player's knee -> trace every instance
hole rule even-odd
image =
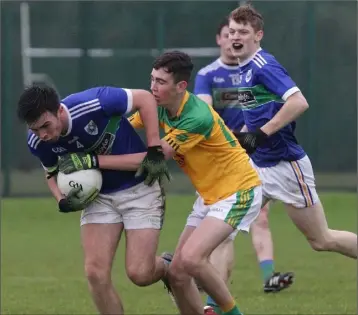
[[[194,252],[190,250],[186,250],[188,251],[183,251],[182,256],[182,265],[185,272],[194,277],[200,272],[203,261],[202,257],[201,257]]]
[[[170,283],[174,285],[179,285],[191,280],[190,279],[191,277],[186,273],[183,267],[183,263],[180,256],[177,256],[172,262],[169,267],[168,274],[169,280],[170,278]]]
[[[126,268],[127,275],[129,278],[135,285],[140,286],[147,286],[151,284],[152,284],[153,275],[155,272],[155,265],[153,264],[147,263],[143,263],[139,266],[135,264],[132,264]]]
[[[90,263],[85,265],[85,273],[88,281],[91,286],[103,286],[108,285],[111,283],[110,272],[109,268],[106,268],[94,263]]]
[[[309,242],[313,250],[318,251],[324,251],[326,250],[326,246],[325,242],[316,240],[309,240]]]
[[[331,236],[330,238],[330,233],[325,234],[327,235],[322,236],[319,238],[312,238],[308,239],[309,242],[311,247],[316,251],[328,251],[333,250],[335,246],[335,242],[333,238]]]

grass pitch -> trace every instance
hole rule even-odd
[[[56,205],[53,199],[7,199],[2,201],[1,236],[1,314],[97,314],[88,292],[82,265],[82,253],[79,234],[79,213],[69,214],[61,214],[57,212]],[[275,246],[276,269],[283,271],[294,271],[296,275],[296,282],[290,289],[277,294],[266,295],[262,293],[260,273],[249,236],[239,235],[236,241],[236,265],[232,277],[231,290],[238,302],[241,310],[246,314],[357,314],[357,261],[332,253],[317,253],[311,250],[308,244],[286,215],[281,205],[277,203],[271,208],[270,219]],[[124,271],[123,245],[119,246],[113,274],[115,284],[123,300],[127,314],[174,314],[178,313],[160,283],[144,288],[137,287],[130,283]],[[355,194],[326,193],[321,195],[330,227],[336,229],[343,229],[357,232],[357,199]],[[168,199],[166,219],[159,246],[159,252],[174,249],[195,196],[170,195]]]

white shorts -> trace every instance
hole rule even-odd
[[[208,216],[214,217],[222,220],[231,225],[236,230],[231,233],[232,234],[228,237],[233,240],[239,231],[249,232],[250,226],[259,215],[262,203],[262,186],[258,186],[250,189],[237,192],[229,197],[211,205],[205,205],[203,199],[199,194],[193,206],[193,210],[188,217],[186,225],[189,226],[197,227],[204,218]]]
[[[83,210],[80,221],[81,225],[95,223],[103,224],[110,223],[123,223],[125,229],[144,229],[148,228],[155,229],[161,229],[164,221],[165,203],[165,196],[163,191],[157,182],[151,187],[141,183],[125,190],[107,194],[100,194],[87,208]]]
[[[298,208],[305,208],[311,206],[319,201],[319,199],[315,187],[315,179],[311,163],[307,155],[299,160],[290,162],[286,161],[282,161],[273,167],[258,167],[252,160],[251,162],[257,171],[262,182],[263,196],[265,200],[278,200]]]

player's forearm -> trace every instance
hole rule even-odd
[[[63,200],[63,195],[59,189],[57,184],[56,177],[52,177],[49,179],[47,179],[47,183],[50,190],[52,194],[57,201],[58,203],[62,198]]]
[[[145,129],[146,136],[147,140],[147,146],[155,146],[160,145],[159,120],[158,122],[157,104],[153,96],[148,92],[147,94],[143,95],[142,99],[138,105],[138,110]]]
[[[298,92],[288,98],[286,102],[273,118],[260,129],[268,135],[272,135],[284,127],[291,122],[297,119],[303,112],[307,110],[309,106],[306,100],[303,95],[299,92]]]
[[[134,171],[138,169],[141,163],[146,155],[146,153],[134,153],[136,154],[116,155],[100,155],[98,156],[99,166],[100,169],[115,170],[130,171]]]

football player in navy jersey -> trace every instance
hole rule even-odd
[[[296,125],[295,121],[302,113],[308,109],[308,103],[298,87],[281,64],[269,53],[260,47],[260,42],[263,37],[263,18],[251,5],[247,4],[239,7],[231,12],[229,19],[229,35],[233,55],[238,58],[241,78],[238,90],[238,95],[243,112],[245,124],[249,131],[237,133],[238,140],[251,156],[252,161],[258,172],[263,183],[263,194],[266,200],[280,200],[285,204],[288,214],[294,223],[305,236],[313,249],[320,251],[330,251],[340,253],[349,257],[357,258],[357,235],[351,232],[332,230],[328,228],[323,208],[316,191],[314,175],[310,160],[294,135]],[[276,292],[286,285],[290,274],[273,273],[267,280],[264,287],[265,292]],[[273,253],[271,238],[264,233],[255,235],[269,266],[272,261]],[[261,212],[258,219],[252,226],[252,232],[255,233],[255,225],[266,225],[269,232],[267,213]]]
[[[18,102],[18,117],[29,126],[28,145],[31,153],[39,159],[47,174],[49,189],[58,202],[60,211],[65,213],[83,210],[81,217],[81,236],[84,253],[85,272],[87,277],[91,294],[99,312],[103,314],[123,314],[122,302],[112,284],[111,277],[112,264],[123,229],[126,234],[126,270],[130,279],[139,286],[145,286],[156,282],[162,278],[166,272],[166,265],[162,258],[156,256],[159,235],[163,222],[165,197],[159,182],[167,175],[168,171],[160,143],[156,102],[151,93],[143,90],[134,90],[111,87],[97,87],[73,94],[61,100],[53,88],[32,86],[26,89],[22,94]],[[58,170],[69,173],[84,169],[101,169],[103,180],[103,184],[100,192],[94,191],[86,197],[78,198],[76,188],[66,196],[62,195],[57,185],[55,176]],[[124,115],[138,109],[145,127],[148,147],[141,140]],[[139,170],[137,165],[133,165],[132,158],[138,155],[144,156],[143,152],[147,152]]]
[[[213,106],[215,110],[223,119],[225,123],[231,130],[239,132],[244,125],[243,115],[238,100],[238,88],[240,81],[238,59],[232,54],[231,47],[231,43],[229,39],[228,17],[225,17],[219,25],[216,35],[216,42],[220,49],[220,56],[212,62],[198,71],[195,80],[194,93],[208,104]]]

